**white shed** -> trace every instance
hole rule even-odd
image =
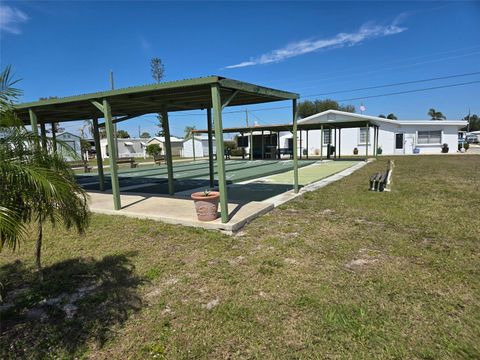
[[[81,137],[77,135],[73,134],[69,132],[64,132],[56,135],[57,142],[57,151],[68,161],[72,161],[77,160],[82,158],[81,149]],[[77,156],[77,158],[71,153],[74,152]]]
[[[195,157],[201,158],[204,157],[208,157],[209,150],[208,147],[208,135],[203,135],[201,136],[195,136],[195,141],[194,147],[193,145],[193,138],[185,139],[183,142],[183,146],[181,152],[181,157],[192,158],[193,156],[193,147],[195,148]],[[215,137],[212,137],[213,145],[212,143],[213,154],[217,153],[216,152],[215,141]]]

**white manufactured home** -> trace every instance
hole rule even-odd
[[[208,143],[208,136],[204,135],[198,136],[196,134],[194,141],[192,137],[184,140],[181,152],[181,157],[192,158],[194,157],[194,151],[195,153],[195,157],[198,158],[208,157],[209,152]],[[213,154],[217,153],[216,152],[215,139],[216,138],[212,137],[212,146]]]
[[[447,144],[450,153],[458,151],[458,131],[467,125],[467,121],[459,120],[392,120],[383,118],[333,110],[329,110],[297,121],[299,125],[311,124],[317,127],[322,125],[334,128],[319,130],[303,130],[298,133],[298,147],[301,154],[315,155],[321,152],[326,153],[326,147],[330,144],[337,147],[337,152],[345,156],[352,155],[356,152],[360,155],[373,154],[375,136],[374,132],[375,126],[378,130],[378,146],[384,155],[423,154],[441,154],[443,145]],[[288,133],[280,133],[280,147],[287,146],[292,135]],[[367,137],[367,127],[354,127],[356,122],[365,122],[367,120],[370,125]]]
[[[172,156],[180,156],[183,142],[183,139],[175,137],[176,136],[170,136],[170,140],[171,146]],[[159,144],[159,145],[162,150],[162,154],[165,154],[165,137],[162,136],[160,137],[157,136],[152,138],[147,141],[147,145],[154,144]]]
[[[145,151],[147,144],[146,139],[138,138],[117,138],[117,149],[119,158],[132,157],[146,157],[146,153]],[[109,154],[107,139],[101,139],[100,143],[102,158],[104,159],[108,158]]]

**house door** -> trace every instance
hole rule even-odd
[[[404,133],[399,133],[395,134],[395,153],[398,154],[404,154]]]

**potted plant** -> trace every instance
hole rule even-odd
[[[356,155],[358,155],[358,149],[356,146],[353,150],[353,154]]]
[[[383,153],[383,150],[381,146],[380,145],[377,149],[377,154],[380,155]]]
[[[220,196],[219,192],[213,191],[207,189],[202,192],[196,192],[191,195],[191,197],[194,201],[198,219],[200,221],[211,221],[215,220],[218,216],[218,205]]]
[[[449,147],[447,143],[444,143],[442,146],[441,152],[444,153],[448,153],[449,151]]]

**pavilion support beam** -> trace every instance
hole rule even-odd
[[[41,139],[42,149],[45,151],[47,151],[47,143],[46,130],[46,126],[45,122],[41,122],[43,123],[40,123],[40,129]]]
[[[261,159],[264,160],[264,130],[262,130],[261,135]]]
[[[57,127],[55,122],[53,122],[51,123],[52,139],[52,147],[53,153],[57,154],[57,144],[56,135]]]
[[[222,105],[222,111],[226,106],[230,105],[229,104],[239,92],[239,90],[237,90],[233,92],[230,97],[226,99]]]
[[[334,158],[336,161],[337,157],[337,128],[335,128],[334,131]]]
[[[213,104],[216,145],[217,155],[217,162],[218,182],[220,195],[221,217],[222,224],[229,221],[228,205],[227,188],[225,170],[224,148],[222,122],[222,105],[221,101],[220,88],[218,84],[211,85],[212,106]]]
[[[303,153],[302,148],[303,148],[302,145],[302,130],[300,130],[300,159],[302,159],[302,151]]]
[[[297,131],[297,123],[298,113],[297,100],[293,98],[292,102],[293,124],[293,133],[292,131],[293,139],[293,163],[294,185],[294,192],[297,193],[299,192],[298,175],[298,154]]]
[[[142,115],[142,113],[135,113],[137,114],[127,115],[129,116],[118,117],[114,119],[113,120],[113,124],[116,124],[120,122],[125,121],[130,119],[135,118]],[[105,125],[105,123],[101,123],[100,125],[99,123],[99,127],[104,127]]]
[[[309,132],[307,128],[306,133],[306,147],[307,151],[306,155],[307,161],[309,158]]]
[[[368,161],[368,155],[369,139],[369,133],[370,129],[369,127],[369,123],[367,123],[366,126],[366,139],[365,156],[365,161]]]
[[[112,187],[112,191],[114,203],[114,210],[121,210],[121,202],[119,185],[118,174],[118,169],[116,160],[116,156],[117,152],[116,145],[112,115],[111,108],[109,102],[104,98],[102,107],[104,116],[108,147],[109,159],[110,174]]]
[[[39,135],[38,130],[38,121],[36,113],[31,109],[29,109],[30,120],[31,126],[31,130],[33,134],[37,136]],[[38,141],[38,139],[37,138],[34,142],[36,149],[39,150],[40,145]]]
[[[192,135],[192,141],[193,161],[196,161],[195,146],[195,136],[193,132]]]
[[[208,145],[209,167],[209,174],[210,188],[214,188],[214,175],[213,148],[212,127],[212,117],[211,108],[207,108],[207,117],[208,139]]]
[[[253,159],[253,132],[251,129],[249,136],[249,156],[251,162]]]
[[[168,116],[168,112],[165,107],[162,110],[162,127],[164,132],[165,142],[165,154],[167,167],[168,181],[168,190],[170,195],[174,195],[174,185],[173,168],[173,164],[171,146],[170,133]]]
[[[35,112],[31,109],[29,109],[30,121],[32,130],[31,128],[31,132],[37,135],[38,135],[38,120]]]
[[[280,133],[278,130],[277,135],[277,156],[279,160],[281,159],[280,150]]]
[[[93,133],[96,155],[97,168],[99,180],[99,187],[100,191],[104,191],[105,189],[104,179],[103,160],[101,150],[100,136],[99,131],[99,127],[98,118],[94,118],[92,119],[93,127]]]
[[[324,132],[323,125],[321,125],[321,129],[320,144],[320,156],[322,162],[323,160],[323,146]]]
[[[338,141],[338,158],[341,159],[341,128],[339,128]]]

